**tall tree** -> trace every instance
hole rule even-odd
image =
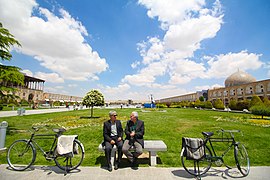
[[[24,75],[20,72],[20,68],[14,66],[10,66],[0,65],[0,98],[1,102],[10,100],[18,97],[14,95],[17,90],[15,87],[18,85],[23,85],[24,83]],[[11,49],[13,45],[21,46],[20,44],[8,30],[4,28],[1,22],[0,23],[0,57],[3,62],[5,60],[10,61],[12,57],[12,53],[11,55],[10,50]]]
[[[1,22],[0,23],[0,56],[2,60],[11,60],[12,56],[12,54],[10,52],[11,47],[15,45],[20,46],[22,46],[21,45],[8,30],[4,28]]]
[[[83,105],[85,105],[89,107],[91,107],[91,117],[93,117],[93,107],[96,106],[103,106],[105,104],[104,99],[104,97],[102,93],[101,93],[97,90],[93,90],[89,91],[83,99]]]

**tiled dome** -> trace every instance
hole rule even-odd
[[[241,71],[238,70],[238,71],[229,76],[225,81],[225,87],[228,87],[240,85],[253,82],[256,82],[256,79],[252,76],[245,72]]]

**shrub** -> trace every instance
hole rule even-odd
[[[3,105],[0,104],[0,110],[3,110]]]
[[[205,108],[210,109],[214,108],[213,107],[212,103],[210,101],[206,101],[205,104]]]
[[[157,106],[155,107],[160,108],[164,108],[168,107],[164,104],[160,103],[155,105]]]
[[[240,100],[242,101],[238,101],[236,104],[236,106],[237,110],[241,110],[242,111],[244,109],[249,109],[250,103],[248,100]]]
[[[266,107],[270,107],[270,101],[266,96],[263,100],[263,102]]]
[[[220,100],[222,99],[217,99],[213,104],[214,108],[219,109],[224,109],[224,105],[222,101]]]
[[[250,107],[257,105],[261,105],[264,103],[262,101],[258,96],[254,95],[251,100],[250,105]]]
[[[254,105],[256,106],[252,106],[250,109],[252,113],[252,114],[257,115],[261,115],[263,120],[263,116],[270,116],[270,108],[265,106],[266,105]]]
[[[236,100],[232,100],[228,103],[230,104],[228,105],[231,110],[237,110],[237,101]]]

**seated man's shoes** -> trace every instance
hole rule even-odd
[[[112,164],[108,165],[108,171],[111,172],[112,170],[112,165],[110,165]]]
[[[119,164],[120,163],[116,162],[114,168],[114,170],[117,170],[119,168]]]

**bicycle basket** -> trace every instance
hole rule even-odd
[[[182,140],[182,149],[184,148],[183,156],[187,158],[187,159],[194,160],[199,160],[205,156],[205,148],[204,144],[203,139],[199,138],[189,138],[183,137]]]

